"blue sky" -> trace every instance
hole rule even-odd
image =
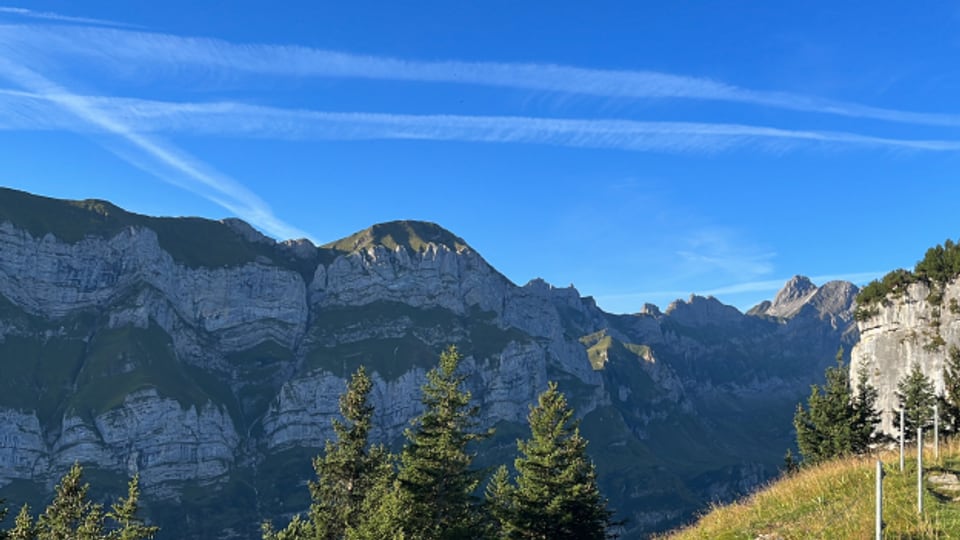
[[[793,274],[863,282],[894,268],[911,267],[927,247],[957,236],[957,203],[960,199],[960,6],[946,2],[925,2],[922,10],[896,2],[302,2],[0,2],[0,185],[63,198],[103,198],[136,212],[158,215],[239,216],[275,238],[306,236],[321,244],[392,218],[433,220],[461,236],[518,285],[538,276],[558,286],[573,285],[611,312],[634,312],[646,301],[663,306],[690,293],[711,294],[743,309],[771,296]]]

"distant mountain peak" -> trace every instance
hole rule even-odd
[[[817,287],[808,277],[800,275],[796,275],[789,280],[778,293],[774,301],[774,305],[792,301],[805,297],[811,293],[816,291]]]
[[[343,252],[353,252],[376,246],[382,246],[392,250],[402,246],[411,251],[418,252],[426,250],[429,245],[443,246],[453,251],[460,251],[470,249],[468,245],[463,239],[433,222],[410,220],[397,220],[374,225],[340,240],[331,243],[323,246]]]
[[[722,326],[739,322],[743,316],[735,307],[724,304],[713,296],[703,296],[692,294],[687,301],[678,299],[670,304],[664,313],[673,320],[687,326],[694,326],[717,325]]]
[[[777,294],[772,304],[765,310],[764,314],[779,317],[789,318],[797,313],[810,299],[817,292],[818,288],[807,276],[796,275],[786,282],[785,284]]]

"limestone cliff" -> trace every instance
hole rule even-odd
[[[362,363],[372,372],[377,439],[396,445],[410,419],[420,411],[419,388],[441,349],[453,342],[464,352],[467,383],[481,409],[481,422],[499,432],[480,454],[486,465],[510,460],[530,404],[550,380],[557,380],[581,417],[603,488],[622,517],[629,518],[628,538],[676,525],[709,501],[736,496],[773,474],[791,438],[789,419],[795,404],[819,378],[838,345],[856,340],[851,310],[855,286],[836,282],[818,287],[798,277],[771,304],[746,315],[709,297],[674,302],[664,313],[652,305],[635,315],[610,315],[573,288],[556,288],[538,279],[519,287],[499,273],[462,239],[434,224],[410,221],[384,223],[320,248],[305,241],[273,242],[241,221],[156,218],[131,214],[103,201],[58,201],[0,188],[0,494],[44,491],[76,460],[120,488],[126,475],[140,473],[151,515],[164,526],[163,538],[255,538],[258,521],[304,510],[310,458],[322,448],[348,375]]]
[[[860,340],[853,350],[851,357],[851,375],[855,376],[860,369],[866,369],[872,383],[879,391],[878,407],[882,413],[882,431],[894,435],[898,429],[894,424],[894,413],[900,409],[896,393],[898,381],[910,371],[913,364],[918,364],[924,373],[934,384],[937,394],[943,391],[943,368],[950,346],[960,346],[960,311],[957,307],[960,296],[960,279],[956,279],[942,286],[942,295],[931,295],[931,285],[922,281],[910,284],[878,303],[874,312],[859,322]]]

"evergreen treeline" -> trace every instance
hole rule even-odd
[[[824,386],[812,385],[806,408],[798,403],[794,418],[798,447],[805,463],[814,464],[841,456],[866,452],[874,438],[874,434],[879,415],[876,410],[877,391],[868,381],[868,374],[862,370],[858,373],[856,392],[851,384],[849,370],[843,361],[843,348],[836,355],[837,366],[826,368]]]
[[[862,369],[857,373],[856,391],[851,384],[849,370],[843,362],[843,349],[837,352],[837,365],[826,369],[824,386],[813,385],[806,407],[798,403],[794,418],[798,447],[805,463],[814,464],[841,456],[864,453],[880,439],[876,430],[880,415],[876,408],[878,392],[868,381],[868,373]],[[960,431],[960,349],[951,345],[942,372],[944,387],[941,395],[936,394],[934,384],[923,372],[918,362],[912,365],[910,371],[899,380],[896,392],[899,403],[898,409],[904,412],[904,438],[911,441],[916,436],[917,428],[933,426],[935,411],[942,418],[941,429],[955,433]],[[787,470],[793,470],[797,464],[789,450],[785,459]]]
[[[487,483],[483,499],[479,495],[484,473],[472,467],[474,456],[470,444],[493,434],[477,430],[478,408],[471,405],[471,394],[463,389],[464,376],[457,371],[462,356],[452,346],[441,354],[439,365],[429,372],[422,390],[423,412],[405,432],[406,443],[398,456],[368,442],[373,410],[368,401],[371,383],[363,367],[353,375],[339,404],[345,422],[334,422],[336,440],[328,442],[324,454],[313,461],[317,479],[309,483],[312,503],[305,517],[296,516],[279,532],[268,523],[263,526],[263,540],[326,540],[341,539],[374,540],[541,539],[603,539],[611,536],[612,516],[597,486],[594,466],[586,454],[586,440],[581,437],[575,415],[553,382],[529,411],[531,438],[518,442],[519,455],[514,462],[515,476],[502,465]]]
[[[110,509],[105,511],[102,505],[88,500],[89,485],[82,482],[82,467],[75,463],[56,487],[54,499],[41,515],[34,518],[28,505],[24,505],[16,517],[12,529],[6,531],[0,530],[0,540],[151,540],[159,529],[154,526],[149,526],[137,516],[139,507],[139,482],[136,476],[129,482],[127,496],[118,500]],[[8,511],[4,507],[0,512],[0,522]]]
[[[944,244],[928,249],[923,259],[918,262],[912,272],[904,269],[898,269],[890,272],[881,279],[872,281],[861,289],[856,298],[858,306],[856,316],[859,321],[876,314],[876,304],[882,302],[888,294],[901,292],[908,284],[920,281],[928,283],[933,289],[928,299],[939,305],[942,298],[940,290],[944,284],[960,275],[960,245],[947,238]]]

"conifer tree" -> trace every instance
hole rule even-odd
[[[863,452],[868,449],[879,417],[876,410],[877,391],[868,381],[867,371],[861,370],[858,374],[858,390],[855,395],[851,388],[849,371],[843,361],[843,348],[836,355],[837,366],[826,369],[824,386],[812,385],[806,409],[798,403],[794,418],[794,425],[797,435],[797,444],[805,462],[812,464],[843,455]]]
[[[362,365],[351,378],[346,393],[339,398],[340,411],[346,423],[334,419],[333,426],[337,441],[327,441],[324,456],[315,458],[313,464],[318,479],[309,483],[312,501],[308,516],[317,540],[334,540],[342,538],[347,528],[356,526],[361,516],[362,505],[378,475],[388,473],[384,466],[389,456],[382,445],[370,447],[369,437],[374,409],[368,398],[373,384]]]
[[[403,505],[401,529],[410,540],[433,540],[476,539],[483,526],[484,520],[474,493],[480,482],[480,472],[470,469],[475,455],[467,450],[470,444],[488,435],[475,432],[478,408],[470,405],[471,393],[462,389],[465,377],[457,372],[462,355],[452,346],[441,354],[439,365],[428,372],[426,384],[422,388],[422,401],[426,409],[414,422],[414,429],[406,429],[407,442],[402,452],[398,475],[399,499]]]
[[[129,484],[127,497],[119,499],[108,513],[104,513],[103,506],[88,500],[89,485],[82,482],[82,467],[76,462],[56,486],[54,499],[34,522],[28,505],[24,504],[15,520],[13,529],[0,534],[0,540],[151,540],[159,528],[148,526],[136,515],[139,507],[139,491],[138,478],[134,477]],[[111,525],[108,530],[107,521],[109,517]]]
[[[932,424],[933,418],[933,408],[936,401],[933,384],[924,374],[919,364],[915,362],[912,366],[910,372],[899,381],[897,389],[897,395],[904,412],[905,436],[910,441],[915,435],[918,427],[926,427]]]
[[[107,536],[107,540],[151,540],[158,531],[159,527],[149,526],[138,516],[140,491],[139,486],[139,475],[135,475],[128,483],[128,493],[126,498],[121,498],[113,505],[111,511],[106,515],[116,524],[116,528]]]
[[[536,406],[531,408],[528,418],[532,436],[527,440],[518,442],[519,457],[514,461],[517,475],[515,488],[504,488],[505,469],[499,470],[488,493],[493,500],[492,505],[501,520],[501,538],[540,540],[601,540],[607,538],[612,515],[597,485],[595,467],[586,453],[587,441],[580,435],[578,422],[573,419],[574,412],[568,405],[565,396],[558,391],[556,383],[551,382],[547,390],[540,395]],[[496,502],[497,497],[507,496],[509,503]]]
[[[949,348],[948,357],[943,370],[944,391],[941,402],[941,413],[945,419],[947,424],[952,431],[956,432],[960,431],[960,350],[954,344]]]
[[[495,472],[485,490],[485,499],[491,519],[489,527],[489,536],[493,538],[511,538],[515,531],[513,524],[515,510],[515,487],[510,483],[509,473],[506,466],[501,465]]]
[[[393,473],[388,454],[382,445],[370,446],[369,439],[374,409],[368,398],[373,384],[362,365],[352,376],[346,391],[339,399],[339,408],[344,421],[334,420],[333,425],[336,440],[326,442],[324,454],[312,460],[317,479],[308,483],[312,501],[306,521],[297,517],[283,530],[274,532],[269,524],[264,525],[262,537],[266,540],[338,540],[344,538],[348,529],[356,529],[364,516],[364,504],[373,487],[382,478],[392,479]]]
[[[30,512],[29,506],[24,503],[14,522],[14,528],[8,532],[8,540],[37,540],[37,531]]]
[[[877,389],[869,382],[869,376],[865,365],[858,370],[856,391],[851,401],[852,413],[852,436],[849,450],[856,454],[861,454],[869,450],[870,443],[874,441],[876,428],[880,421],[880,416],[876,406],[879,394]]]
[[[56,487],[56,493],[54,499],[37,521],[37,540],[96,540],[103,528],[103,514],[100,506],[87,500],[89,485],[81,482],[82,469],[78,463],[74,464]]]
[[[362,518],[355,527],[350,527],[346,530],[345,539],[350,540],[404,540],[409,537],[405,534],[404,525],[410,521],[410,510],[404,502],[404,492],[401,488],[390,464],[385,464],[386,471],[378,475],[376,480],[362,506]]]

